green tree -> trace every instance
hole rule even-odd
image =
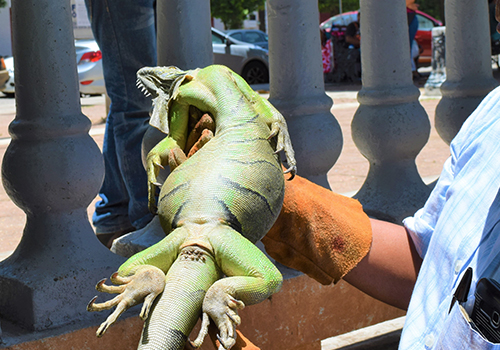
[[[243,26],[243,22],[248,15],[249,14],[264,7],[265,0],[211,0],[211,12],[213,17],[221,19],[226,29],[238,29]]]
[[[340,1],[342,6],[342,12],[354,11],[359,9],[359,0],[318,0],[319,12],[324,13],[328,13],[332,16],[340,13]]]
[[[419,10],[424,12],[434,17],[439,20],[441,20],[444,24],[444,0],[417,0],[416,2],[420,5]]]
[[[7,1],[5,0],[0,0],[0,8],[6,7],[7,5]]]
[[[319,11],[323,13],[328,13],[332,16],[339,13],[339,2],[342,1],[342,11],[344,12],[351,11],[359,9],[359,0],[318,0]],[[419,10],[420,10],[444,22],[444,0],[417,0],[416,2],[420,5]]]

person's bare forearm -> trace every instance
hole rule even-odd
[[[360,45],[360,39],[356,37],[352,36],[347,36],[346,35],[345,40],[346,43],[354,45],[355,47],[359,47]]]
[[[403,226],[397,225],[387,222],[371,219],[373,234],[373,239],[370,251],[358,265],[344,277],[345,281],[371,296],[393,306],[406,310],[408,306],[416,279],[422,260],[418,255],[411,239]]]

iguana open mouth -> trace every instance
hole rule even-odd
[[[142,67],[137,73],[137,87],[141,89],[146,96],[153,96],[152,102],[153,108],[151,116],[150,124],[167,135],[169,131],[168,123],[161,122],[169,120],[167,118],[170,105],[177,95],[179,88],[186,79],[191,80],[193,71],[185,71],[173,66],[167,67]]]
[[[151,95],[155,98],[162,92],[166,94],[167,100],[175,96],[177,90],[182,83],[188,76],[188,73],[193,71],[185,71],[173,66],[168,67],[142,67],[137,73],[137,86],[144,92],[146,96]]]

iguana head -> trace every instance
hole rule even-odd
[[[145,67],[140,69],[137,73],[137,85],[147,96],[152,95],[153,110],[151,114],[150,124],[166,134],[168,134],[169,129],[168,122],[168,111],[172,101],[177,97],[179,86],[186,80],[192,80],[198,70],[183,71],[173,66],[167,67]]]

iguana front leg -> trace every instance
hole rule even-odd
[[[156,212],[156,187],[162,186],[156,182],[160,169],[170,165],[171,170],[182,163],[187,157],[183,150],[186,144],[186,140],[188,135],[189,105],[178,103],[174,103],[170,110],[170,131],[168,136],[161,141],[148,153],[146,161],[146,169],[149,185],[148,189],[149,208],[152,212]]]
[[[267,99],[261,97],[238,75],[232,72],[231,73],[232,77],[234,80],[237,87],[240,91],[251,104],[255,111],[265,118],[268,125],[271,129],[269,139],[277,137],[276,152],[284,151],[289,168],[284,173],[291,173],[290,181],[295,176],[297,169],[294,153],[285,118],[283,116]]]
[[[246,306],[259,303],[281,289],[282,277],[278,270],[261,251],[251,242],[229,227],[219,227],[215,235],[210,235],[210,242],[214,250],[217,264],[227,277],[219,280],[210,287],[205,296],[203,303],[203,318],[202,327],[196,340],[192,342],[193,346],[200,346],[208,331],[209,317],[213,320],[219,329],[221,346],[219,350],[230,349],[236,341],[236,334],[235,327],[239,325],[241,320],[236,311]]]

